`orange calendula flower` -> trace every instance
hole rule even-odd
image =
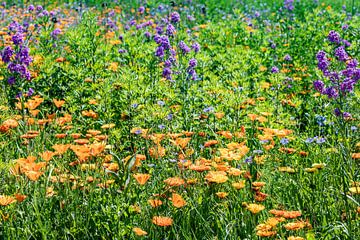
[[[82,115],[88,117],[95,119],[98,118],[98,114],[93,111],[94,110],[90,110],[88,111],[82,111]]]
[[[175,145],[181,147],[183,149],[185,148],[191,139],[192,138],[178,138],[174,141],[172,141]]]
[[[277,169],[281,172],[294,173],[296,172],[295,169],[294,169],[290,167],[280,167]]]
[[[134,235],[140,236],[144,236],[148,234],[148,233],[140,228],[136,227],[135,227],[131,230],[136,234]]]
[[[18,127],[19,123],[15,120],[13,119],[9,119],[5,121],[2,123],[2,125],[7,127],[10,128],[14,128]]]
[[[136,173],[138,174],[134,174],[133,176],[137,182],[141,185],[143,185],[149,180],[150,176],[150,174],[146,174]]]
[[[220,119],[224,117],[225,115],[225,113],[221,112],[218,112],[214,113],[214,114],[217,119]]]
[[[245,186],[245,180],[241,180],[243,181],[237,182],[232,183],[232,185],[235,189],[239,190],[244,188]]]
[[[16,198],[9,196],[4,195],[0,195],[0,206],[6,206],[16,202],[17,201]]]
[[[46,151],[44,152],[39,154],[41,158],[45,160],[46,162],[50,161],[53,157],[54,155],[55,157],[55,152],[50,151]]]
[[[26,171],[24,174],[32,181],[37,181],[42,174],[43,176],[43,172],[34,171],[30,170],[32,171]]]
[[[305,238],[292,236],[289,236],[287,240],[305,240]]]
[[[254,187],[262,187],[266,185],[266,183],[264,182],[253,182],[252,185]]]
[[[24,200],[28,197],[25,195],[16,193],[15,195],[14,195],[16,200],[19,202],[25,201]]]
[[[62,139],[66,137],[68,135],[65,133],[61,133],[59,134],[55,134],[55,138],[60,139]]]
[[[181,195],[174,193],[173,193],[171,198],[172,204],[173,202],[174,207],[179,208],[180,208],[186,205],[187,204],[185,200],[181,197]]]
[[[186,183],[185,182],[183,179],[182,179],[178,177],[171,177],[173,178],[169,178],[165,180],[164,179],[164,183],[170,186],[180,186]]]
[[[63,154],[69,149],[70,145],[68,144],[56,144],[51,147],[57,152],[55,153],[60,155]]]
[[[311,226],[308,222],[304,221],[298,221],[294,222],[288,223],[284,225],[285,229],[289,231],[294,231],[302,229],[306,227],[312,228],[311,227]]]
[[[53,99],[53,101],[55,105],[57,108],[61,108],[63,105],[64,103],[65,105],[65,101],[63,100],[61,100]]]
[[[273,226],[266,224],[260,224],[256,226],[256,230],[259,231],[270,231],[273,227]]]
[[[350,187],[349,190],[352,194],[360,194],[360,186],[356,186],[354,187]]]
[[[226,177],[226,172],[222,171],[211,171],[205,176],[205,180],[209,181],[207,182],[220,183],[225,183],[228,179],[227,175]]]
[[[256,234],[257,236],[262,237],[271,237],[276,235],[278,233],[275,231],[265,231],[259,230],[261,231],[257,231]]]
[[[299,211],[293,211],[279,210],[273,209],[268,212],[278,217],[283,217],[289,219],[291,219],[296,218],[301,216],[301,212]]]
[[[265,206],[264,206],[260,204],[248,204],[246,207],[251,213],[256,214],[265,209]]]
[[[154,216],[152,219],[152,223],[158,226],[167,227],[167,226],[171,226],[173,223],[173,219],[169,217],[158,216]]]
[[[111,123],[109,124],[105,124],[100,127],[103,129],[110,129],[115,127],[115,124]]]
[[[216,196],[222,199],[227,197],[228,195],[228,193],[226,192],[218,192],[214,194],[218,195]]]
[[[164,203],[159,199],[149,199],[148,202],[153,208],[157,207],[162,205]]]
[[[210,166],[202,165],[194,165],[192,164],[189,168],[189,169],[194,171],[201,172],[211,170],[211,167]]]
[[[283,222],[287,219],[284,218],[282,217],[271,217],[267,219],[265,223],[268,225],[273,226],[271,227],[275,227],[278,223]]]
[[[208,147],[218,144],[218,141],[216,140],[210,140],[204,143],[204,147]]]
[[[51,197],[57,194],[55,193],[57,192],[55,192],[53,187],[47,187],[46,190],[46,197]]]

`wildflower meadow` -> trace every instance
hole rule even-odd
[[[111,239],[246,240],[259,239],[312,240],[319,239],[360,240],[360,232],[360,1],[348,0],[79,0],[38,1],[12,0],[0,2],[0,239]]]

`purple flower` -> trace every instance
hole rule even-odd
[[[286,138],[282,138],[280,141],[281,144],[283,145],[287,145],[289,142],[290,141]]]
[[[173,114],[171,113],[169,113],[166,118],[166,119],[170,121],[171,120],[173,119]]]
[[[351,43],[346,40],[341,41],[343,42],[343,43],[346,47],[350,47],[351,45]]]
[[[320,138],[316,136],[316,138],[315,136],[316,142],[317,144],[321,144],[325,142],[326,141],[325,138]]]
[[[161,106],[161,107],[165,105],[165,102],[160,100],[156,103],[160,106]]]
[[[9,85],[11,85],[15,84],[16,78],[14,76],[10,76],[7,81]]]
[[[136,103],[135,103],[130,106],[135,109],[140,105]]]
[[[39,4],[36,8],[36,11],[39,12],[43,11],[43,7],[40,5]]]
[[[29,55],[29,48],[25,46],[21,46],[19,50],[16,55],[15,59],[21,64],[26,64],[24,65],[29,66],[32,61],[32,59]]]
[[[356,68],[358,65],[358,61],[356,59],[352,59],[348,61],[347,64],[347,68]]]
[[[189,67],[192,68],[196,67],[197,65],[197,60],[193,58],[189,60]]]
[[[343,61],[344,62],[348,59],[348,55],[345,50],[345,47],[343,46],[338,47],[336,50],[335,48],[335,52],[334,54],[339,61]]]
[[[189,53],[191,49],[182,41],[179,42],[179,47],[183,54],[185,54]]]
[[[118,53],[122,54],[127,52],[127,50],[125,49],[120,49],[119,48]]]
[[[161,36],[157,34],[156,35],[155,34],[153,38],[154,40],[157,44],[161,44]]]
[[[213,112],[215,110],[214,107],[210,106],[211,107],[208,107],[204,109],[203,110],[204,114],[205,113]]]
[[[328,68],[330,64],[327,60],[321,60],[320,62],[319,60],[317,67],[318,65],[318,67],[323,73],[327,72]]]
[[[319,80],[317,80],[313,82],[314,89],[319,92],[322,93],[324,90],[325,83],[324,85],[323,81]]]
[[[34,11],[35,9],[34,5],[29,5],[28,10],[30,12]]]
[[[325,59],[326,61],[326,52],[325,52],[322,50],[318,52],[316,56],[317,60],[320,61]]]
[[[19,45],[23,43],[24,42],[23,37],[24,37],[23,34],[19,33],[17,33],[12,36],[12,40],[15,45]]]
[[[147,38],[151,38],[151,33],[147,31],[147,32],[144,33],[144,36]]]
[[[334,99],[338,97],[338,91],[333,87],[329,87],[327,88],[326,88],[324,92],[329,98],[333,98]]]
[[[251,157],[247,157],[244,162],[248,164],[251,164],[253,161],[253,156],[249,156]]]
[[[341,115],[341,112],[339,108],[335,108],[334,111],[335,116],[337,116],[337,117]]]
[[[166,34],[169,36],[173,36],[174,35],[176,31],[175,27],[171,24],[168,24],[166,31]]]
[[[188,73],[191,79],[193,80],[197,80],[197,75],[195,69],[191,68],[189,68],[188,71]]]
[[[140,6],[138,9],[138,11],[141,15],[142,14],[145,12],[145,7],[144,6]]]
[[[354,87],[356,83],[357,82],[351,79],[352,78],[348,78],[344,80],[340,85],[340,89],[345,95],[348,92],[352,92],[354,89]]]
[[[48,15],[49,17],[49,12],[46,10],[45,9],[42,13],[43,15],[47,17]]]
[[[178,12],[174,12],[172,13],[171,13],[170,17],[170,21],[173,23],[178,23],[180,20],[180,16]]]
[[[161,58],[163,58],[165,53],[164,52],[164,48],[162,46],[158,46],[155,52],[155,56]]]
[[[159,25],[157,26],[156,26],[155,30],[157,34],[163,34],[163,30],[164,32],[163,27],[164,26]]]
[[[200,44],[196,42],[194,43],[193,43],[191,47],[195,53],[198,53],[200,50]]]
[[[50,33],[52,34],[50,34],[52,38],[57,39],[58,35],[62,34],[61,33],[61,29],[57,28],[52,32]]]
[[[279,72],[279,68],[275,66],[271,68],[271,73],[278,73]]]
[[[164,66],[167,67],[171,67],[172,63],[173,62],[169,59],[168,59],[164,61]]]
[[[187,19],[190,21],[194,21],[195,19],[193,16],[189,15],[187,15]]]
[[[293,4],[294,0],[284,0],[284,5],[285,9],[290,10],[288,11],[293,11],[294,9],[294,8]]]
[[[171,78],[172,70],[170,68],[166,67],[163,69],[162,75],[163,77],[169,80],[171,80]]]
[[[8,63],[10,62],[12,55],[13,57],[14,51],[11,47],[12,46],[6,46],[3,50],[1,56],[3,62]]]
[[[284,57],[284,61],[291,61],[292,59],[290,55],[288,54],[287,53]]]
[[[341,40],[340,34],[333,30],[331,30],[328,35],[328,40],[333,43],[340,44]]]
[[[27,93],[28,98],[29,97],[33,95],[34,94],[34,90],[31,88],[30,87]]]
[[[162,36],[161,37],[161,46],[166,50],[171,48],[170,41],[168,37],[164,35]]]

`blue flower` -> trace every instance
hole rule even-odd
[[[283,145],[287,145],[289,142],[290,141],[286,138],[282,138],[280,141],[281,144]]]

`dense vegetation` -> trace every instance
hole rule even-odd
[[[0,93],[0,239],[194,239],[360,239],[360,175],[359,171],[360,145],[360,99],[359,78],[360,36],[359,3],[355,1],[266,1],[217,1],[213,0],[161,1],[88,1],[6,1],[1,5],[0,36],[1,40],[0,82],[2,89]]]

